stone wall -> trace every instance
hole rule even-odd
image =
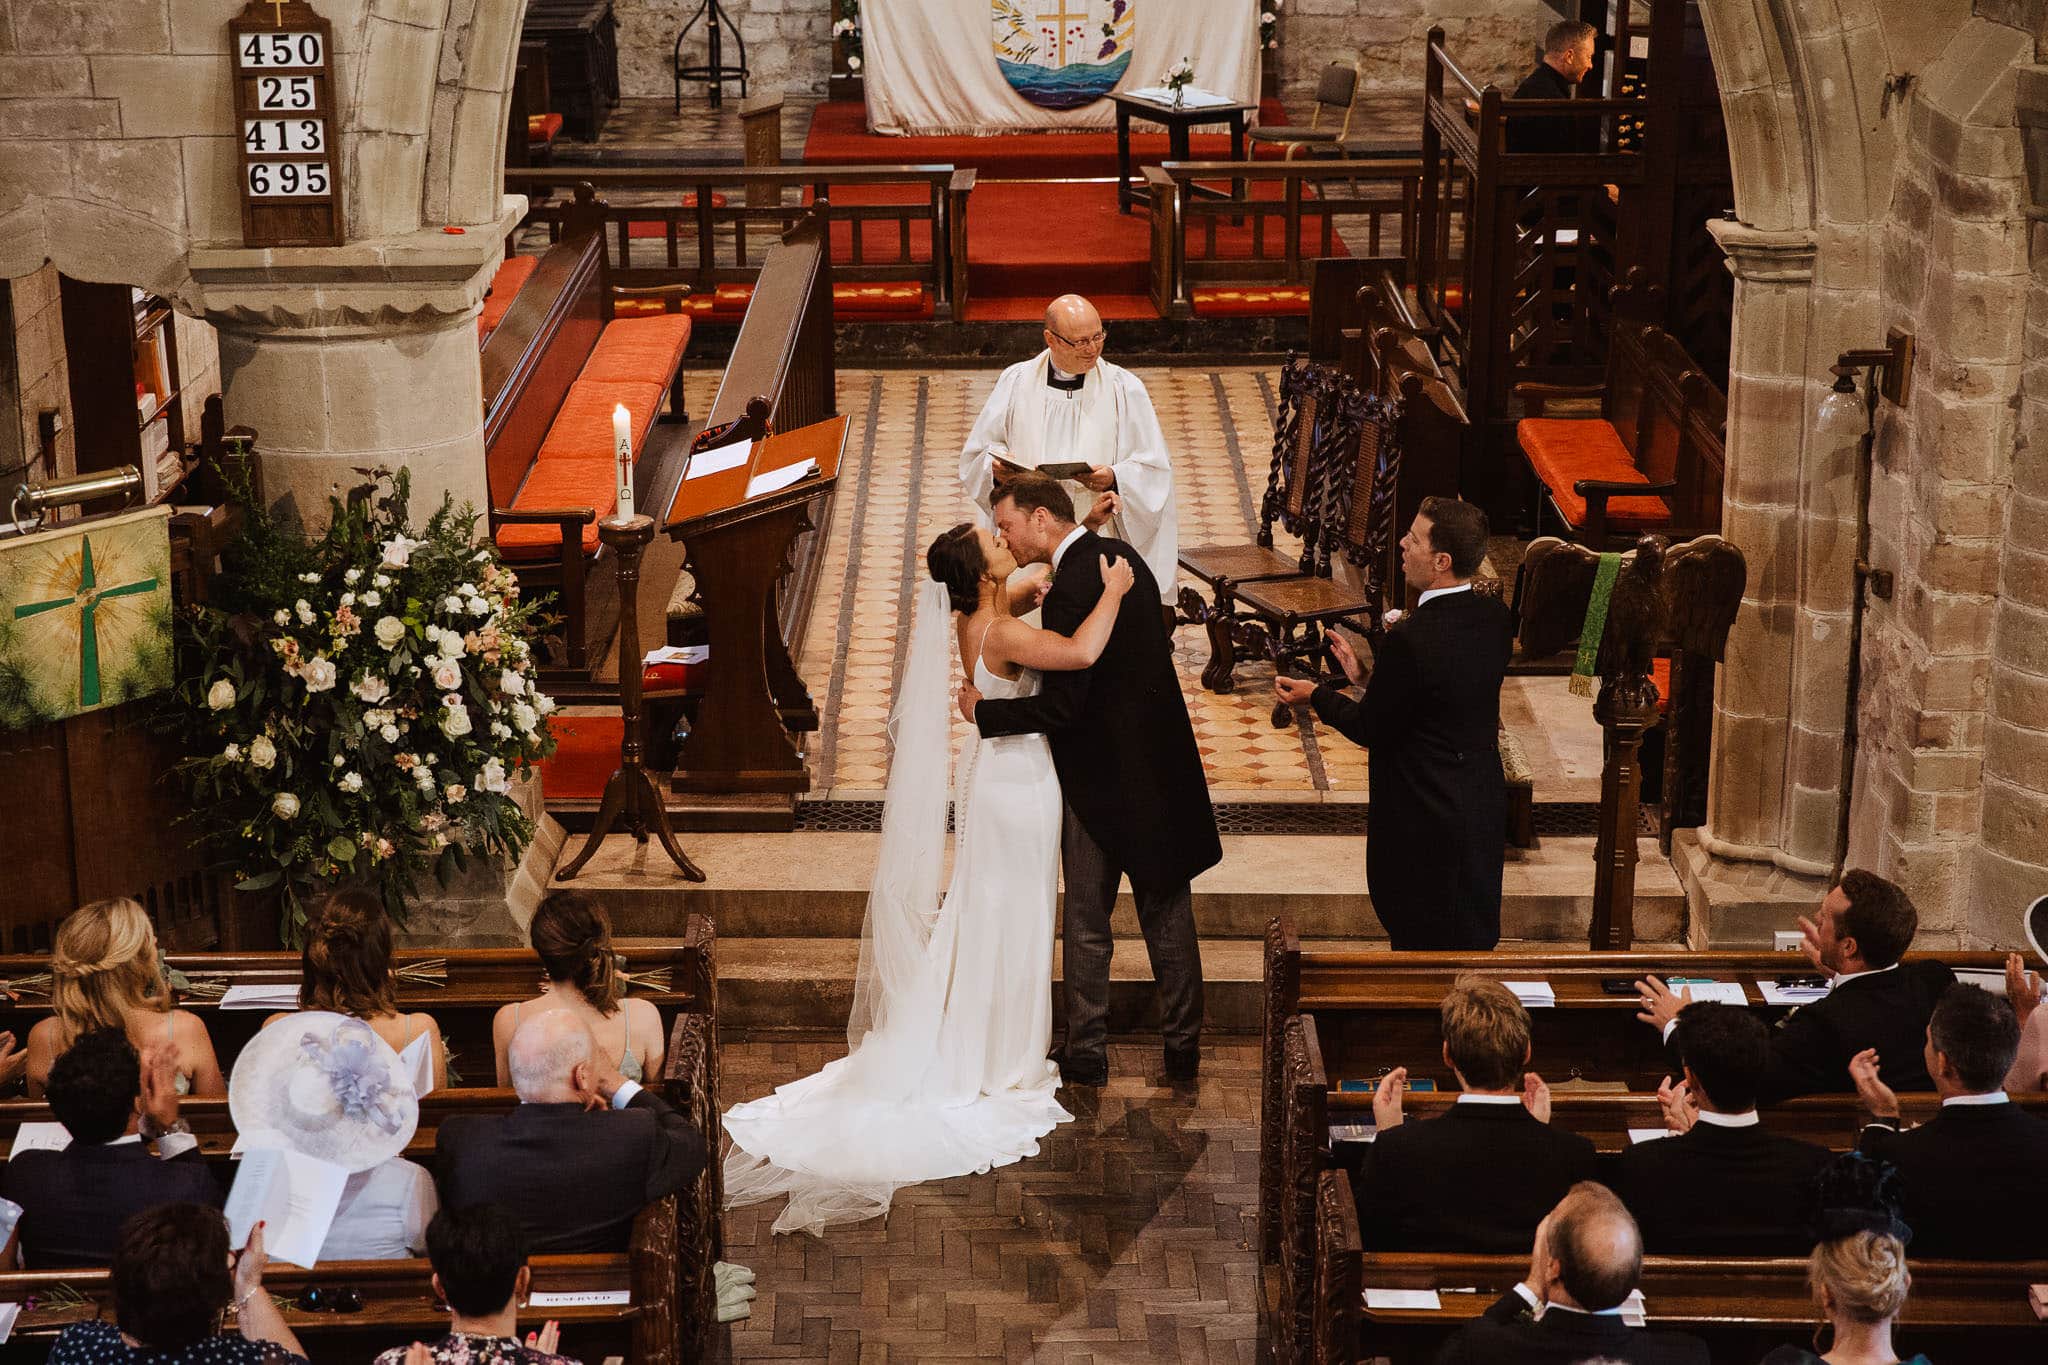
[[[63,338],[57,271],[50,266],[10,282],[12,334],[5,339],[10,351],[0,362],[12,369],[10,392],[16,407],[0,417],[19,432],[13,460],[35,462],[40,456],[35,420],[39,409],[56,408],[62,415],[63,428],[57,438],[55,471],[45,471],[39,464],[20,477],[66,477],[76,469],[67,362]],[[11,489],[13,480],[0,480],[0,489]]]
[[[1291,102],[1307,101],[1324,66],[1333,60],[1362,60],[1366,87],[1377,92],[1420,90],[1425,34],[1434,23],[1445,26],[1448,49],[1476,81],[1516,84],[1532,63],[1543,32],[1557,13],[1539,0],[1392,0],[1283,0],[1280,57],[1283,96]],[[726,0],[724,7],[740,27],[758,91],[823,96],[830,69],[831,0]],[[616,0],[622,92],[629,97],[672,97],[671,55],[678,30],[697,7],[696,0]],[[704,60],[704,29],[700,23],[692,32],[685,57],[698,64]],[[1163,7],[1174,0],[1147,0]],[[701,100],[703,86],[690,87]]]

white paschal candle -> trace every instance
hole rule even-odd
[[[617,493],[617,518],[624,521],[634,516],[632,464],[631,425],[630,414],[623,404],[615,404],[613,415]]]

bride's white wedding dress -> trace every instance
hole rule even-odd
[[[954,870],[942,900],[935,895],[944,841],[945,743],[949,716],[943,597],[919,603],[919,622],[896,711],[896,745],[878,873],[871,894],[847,1056],[759,1101],[736,1105],[723,1118],[733,1146],[725,1162],[725,1200],[732,1206],[789,1194],[774,1231],[810,1231],[885,1214],[896,1189],[906,1185],[984,1171],[1036,1154],[1040,1137],[1072,1116],[1054,1099],[1060,1074],[1046,1056],[1051,1034],[1050,988],[1062,800],[1049,749],[1042,734],[968,741],[958,767]],[[988,670],[976,654],[974,686],[989,699],[1032,695],[1040,683],[1035,671],[1007,681]],[[939,620],[940,684],[931,696],[933,617]]]

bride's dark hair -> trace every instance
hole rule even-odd
[[[963,522],[940,535],[927,550],[927,563],[931,578],[948,589],[952,610],[969,615],[978,609],[980,601],[980,580],[988,567],[973,522]]]

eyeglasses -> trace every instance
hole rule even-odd
[[[1107,333],[1105,329],[1098,330],[1089,337],[1078,339],[1069,338],[1049,327],[1045,330],[1051,336],[1065,344],[1076,349],[1098,348],[1106,342]]]

